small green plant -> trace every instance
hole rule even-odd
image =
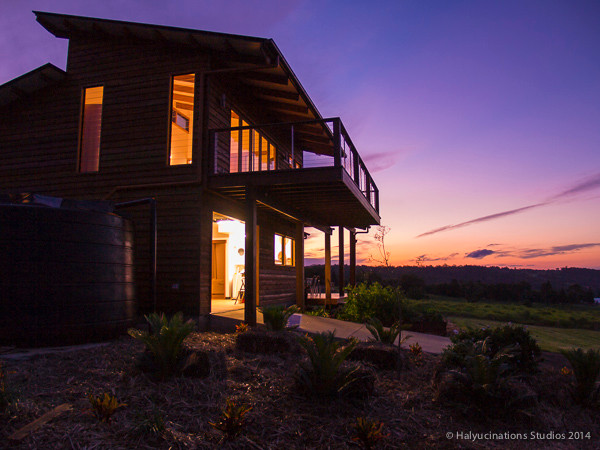
[[[423,352],[422,348],[418,342],[414,342],[416,343],[410,345],[409,347],[410,355],[412,360],[415,365],[419,366],[422,364],[423,360]]]
[[[163,414],[155,407],[153,407],[152,411],[138,414],[135,429],[136,434],[141,435],[148,435],[159,436],[163,435],[166,430],[166,426]]]
[[[370,319],[366,326],[367,330],[370,332],[373,337],[369,340],[374,341],[381,342],[385,344],[393,345],[401,330],[400,324],[397,322],[393,324],[387,329],[383,326],[381,321],[375,317]],[[405,336],[404,341],[408,338]],[[400,345],[403,341],[401,339]]]
[[[104,393],[103,395],[97,397],[90,393],[87,396],[92,409],[93,414],[97,417],[100,422],[110,423],[111,418],[116,411],[121,408],[127,406],[125,403],[119,403],[116,397],[108,393]]]
[[[239,435],[247,423],[246,415],[253,407],[243,403],[238,403],[230,398],[226,398],[226,407],[222,410],[220,418],[217,422],[209,422],[209,425],[223,433],[223,439],[227,440],[231,440]]]
[[[183,342],[188,335],[194,330],[194,322],[191,320],[184,322],[182,313],[177,313],[170,320],[163,314],[153,313],[145,317],[150,327],[150,332],[134,329],[129,329],[128,334],[134,338],[145,344],[146,348],[150,353],[154,369],[160,378],[164,379],[182,370],[183,358]]]
[[[249,330],[249,326],[247,323],[243,322],[236,325],[236,333],[244,333],[248,331]]]
[[[362,417],[358,417],[353,425],[354,431],[354,435],[351,439],[355,442],[362,448],[366,450],[371,450],[381,441],[386,437],[383,433],[383,429],[384,425],[382,421],[372,420]]]
[[[575,377],[575,384],[572,393],[574,399],[577,403],[584,404],[593,404],[597,402],[600,397],[600,386],[597,385],[597,381],[600,374],[600,350],[589,349],[587,352],[580,348],[575,349],[560,351],[568,360],[572,368],[572,371]]]
[[[300,337],[299,342],[308,354],[308,363],[302,362],[296,375],[296,381],[305,392],[318,396],[328,397],[340,394],[353,383],[356,369],[345,369],[341,366],[357,344],[357,340],[351,340],[344,348],[340,342],[336,341],[334,332],[318,333],[312,337]]]
[[[325,317],[327,318],[331,317],[331,314],[327,311],[325,307],[324,306],[314,310],[305,312],[306,315],[321,317]]]
[[[295,313],[298,312],[298,306],[293,305],[285,309],[283,306],[275,306],[265,307],[261,309],[263,316],[263,320],[266,327],[270,330],[277,331],[281,331],[286,329],[289,318]]]

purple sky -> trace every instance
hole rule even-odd
[[[483,264],[549,268],[569,266],[600,267],[600,1],[380,1],[266,1],[120,1],[86,2],[71,0],[33,1],[3,2],[0,8],[0,84],[48,62],[65,68],[67,41],[56,39],[36,23],[31,10],[37,10],[152,23],[274,38],[323,116],[341,116],[380,188],[382,221],[392,229],[386,240],[394,264],[411,264],[418,258],[426,264]],[[361,255],[366,262],[370,240],[361,235]],[[323,239],[313,232],[308,246],[317,251]],[[312,250],[306,256],[320,256]]]

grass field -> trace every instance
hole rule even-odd
[[[416,300],[407,300],[409,305],[419,311],[431,310],[440,313],[446,317],[461,317],[497,321],[501,321],[549,327],[586,329],[591,330],[600,330],[600,306],[589,305],[556,305],[534,304],[530,306],[514,303],[500,303],[479,301],[474,303],[468,302],[466,300],[446,297],[432,296],[432,299]]]
[[[600,349],[600,331],[560,328],[530,325],[527,325],[527,328],[538,342],[541,348],[546,351],[557,352],[561,349],[567,349],[580,347],[585,350],[591,348]],[[505,324],[506,322],[488,320],[482,319],[448,316],[447,319],[461,327],[468,327],[499,326]]]

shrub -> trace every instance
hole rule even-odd
[[[438,399],[460,404],[464,406],[473,413],[481,417],[495,417],[507,414],[513,415],[516,411],[523,412],[536,403],[537,398],[533,391],[510,375],[510,361],[514,356],[508,348],[498,352],[492,357],[488,356],[486,346],[490,342],[489,338],[473,347],[473,353],[465,356],[463,367],[459,370],[450,370],[442,372],[436,376],[437,395]]]
[[[366,450],[373,449],[385,436],[382,431],[384,426],[383,422],[375,420],[370,420],[363,417],[358,417],[353,425],[354,431],[354,435],[351,439],[355,442],[362,448]]]
[[[209,425],[223,433],[223,438],[227,440],[231,440],[238,436],[246,425],[247,421],[246,414],[253,408],[250,406],[242,403],[238,404],[233,400],[227,397],[225,408],[222,410],[220,418],[217,422],[209,422]]]
[[[150,332],[134,329],[127,330],[129,335],[145,344],[146,348],[150,355],[150,360],[149,369],[153,369],[162,380],[172,375],[181,371],[185,365],[185,361],[183,349],[183,342],[188,335],[194,330],[194,322],[191,320],[184,322],[182,313],[177,313],[170,320],[163,314],[153,313],[145,317],[150,326]],[[140,365],[144,368],[146,361],[142,361]]]
[[[371,365],[380,370],[400,370],[406,366],[406,360],[403,352],[400,352],[398,348],[394,346],[386,345],[373,341],[371,342],[359,342],[357,345],[348,357],[349,360],[362,362]]]
[[[314,337],[303,337],[299,338],[300,345],[305,349],[308,355],[308,362],[301,363],[296,376],[297,385],[306,393],[319,397],[329,397],[343,394],[354,381],[357,368],[349,369],[341,366],[356,346],[358,341],[352,340],[344,347],[336,341],[334,332],[317,333]]]
[[[384,326],[389,326],[402,319],[402,322],[410,320],[414,314],[408,308],[405,302],[405,296],[399,288],[385,287],[376,282],[370,285],[362,283],[348,289],[348,298],[344,307],[339,311],[338,316],[339,319],[352,321],[362,323],[373,317],[380,318]]]
[[[442,358],[445,364],[449,366],[464,366],[464,359],[466,355],[478,353],[474,346],[485,343],[485,354],[491,359],[503,349],[511,349],[511,358],[509,362],[511,371],[519,371],[523,373],[534,373],[537,369],[537,365],[541,350],[536,341],[523,326],[508,324],[500,327],[462,330],[451,338],[453,345],[444,350]]]
[[[246,352],[266,354],[271,353],[287,353],[299,351],[301,350],[297,340],[292,333],[283,333],[268,331],[258,329],[242,333],[236,334],[235,349]]]
[[[119,403],[116,397],[108,393],[97,397],[90,393],[88,395],[88,399],[92,409],[93,414],[97,417],[100,422],[110,423],[111,418],[116,411],[121,408],[127,406],[125,403]]]
[[[579,348],[568,350],[561,350],[561,352],[568,360],[571,365],[573,373],[575,377],[575,385],[572,394],[575,401],[582,404],[592,404],[597,402],[600,396],[600,386],[596,385],[600,372],[600,350],[589,349],[587,352]]]
[[[295,313],[298,312],[298,306],[293,305],[285,309],[283,306],[273,306],[261,308],[264,323],[268,330],[277,331],[281,331],[286,329],[289,318]]]
[[[385,343],[384,344],[394,345],[394,343],[401,331],[400,324],[397,322],[391,325],[389,329],[385,329],[381,321],[375,317],[372,317],[366,325],[367,330],[370,332],[373,337],[369,340]]]

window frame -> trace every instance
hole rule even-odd
[[[199,104],[197,100],[198,88],[198,74],[194,71],[180,71],[182,72],[170,73],[169,76],[169,96],[167,113],[167,127],[166,158],[166,166],[171,168],[192,166],[196,164],[195,151],[194,151],[197,145],[195,137],[198,135],[196,130],[197,126],[196,122],[198,115]],[[177,76],[193,75],[194,77],[192,116],[192,129],[191,162],[183,164],[171,164],[171,141],[173,125],[173,113],[175,112],[173,108],[173,99],[175,79]],[[189,122],[189,118],[182,114],[179,115],[186,118]],[[174,124],[182,129],[185,129],[176,123]]]
[[[274,253],[274,263],[276,266],[287,267],[296,267],[295,252],[295,239],[289,236],[279,233],[274,233],[274,245],[273,249]],[[279,237],[281,244],[281,262],[279,262],[276,252],[276,242]],[[288,240],[291,243],[290,248],[290,255],[286,255],[286,243]],[[287,258],[291,259],[291,263],[287,263]]]
[[[80,108],[79,117],[78,138],[77,155],[75,171],[79,174],[92,174],[100,172],[100,163],[102,140],[102,119],[104,111],[105,85],[103,82],[98,84],[90,84],[82,85],[80,91]],[[102,111],[100,115],[100,133],[98,145],[98,165],[97,169],[92,171],[90,170],[84,171],[81,169],[82,165],[85,116],[85,108],[86,94],[88,89],[98,88],[102,87]]]

